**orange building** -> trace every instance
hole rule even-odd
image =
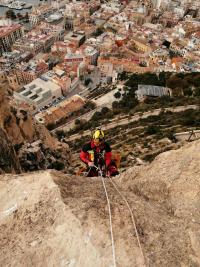
[[[104,57],[99,57],[98,60],[98,67],[102,68],[101,67],[101,65],[105,63],[112,63],[115,69],[118,69],[120,65],[120,67],[124,70],[122,71],[133,72],[143,73],[148,72],[152,72],[156,70],[153,66],[146,67],[142,67],[138,66],[135,62],[130,59],[123,58],[109,57],[108,58]]]
[[[85,100],[81,97],[77,95],[75,95],[71,97],[70,98],[63,101],[56,106],[54,106],[43,112],[38,113],[35,117],[36,118],[38,122],[43,123],[46,125],[50,124],[51,123],[56,123],[63,118],[67,117],[69,115],[73,112],[79,110],[85,104]]]

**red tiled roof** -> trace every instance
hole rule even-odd
[[[4,26],[0,26],[0,38],[4,37],[10,34],[18,29],[20,29],[22,26],[19,24],[12,24],[14,25]]]
[[[80,98],[74,98],[70,100],[72,101],[68,101],[65,103],[61,103],[63,104],[58,107],[53,109],[51,109],[51,114],[47,114],[49,113],[47,111],[44,115],[44,119],[46,124],[57,121],[63,117],[65,117],[70,113],[80,109],[84,104],[85,102],[84,100]]]
[[[37,64],[36,71],[37,71],[41,70],[45,68],[48,68],[48,65],[44,62],[40,62]]]

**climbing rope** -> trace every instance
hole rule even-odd
[[[108,195],[108,194],[105,183],[102,171],[100,167],[93,166],[99,171],[99,173],[101,178],[105,193],[107,201],[109,214],[110,231],[111,237],[112,250],[113,260],[113,267],[116,267],[116,259],[115,246],[113,234],[112,220],[111,209],[110,201]],[[124,201],[125,202],[130,213],[132,222],[136,236],[138,244],[140,251],[142,257],[144,262],[144,266],[146,265],[145,262],[146,262],[144,254],[142,248],[136,224],[134,217],[133,212],[126,198],[120,191],[116,184],[112,179],[110,176],[107,176],[114,187],[115,189]],[[89,170],[90,172],[90,169]]]
[[[113,267],[114,267],[118,266],[116,264],[116,259],[115,246],[113,234],[112,220],[111,211],[111,207],[110,202],[107,191],[103,175],[103,173],[100,167],[98,167],[94,165],[93,167],[97,169],[97,170],[100,175],[104,189],[107,201],[109,214],[110,233],[111,235],[112,252],[113,260]],[[89,167],[89,171],[85,174],[89,174],[90,171],[92,167]]]
[[[134,230],[136,234],[138,244],[142,258],[143,258],[144,264],[145,266],[145,257],[142,249],[140,240],[138,232],[135,221],[133,213],[131,208],[127,200],[123,194],[122,194],[118,188],[115,183],[109,175],[108,177],[115,188],[116,190],[125,202],[127,206],[129,211],[130,211],[131,217],[132,222],[134,227]]]
[[[112,249],[113,259],[113,267],[116,267],[117,266],[116,263],[115,245],[114,241],[113,232],[112,222],[111,209],[110,201],[108,195],[105,183],[104,178],[102,175],[102,173],[100,169],[101,174],[100,176],[102,180],[103,186],[104,188],[107,201],[109,214],[110,232],[111,236]]]

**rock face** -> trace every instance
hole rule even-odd
[[[113,266],[112,249],[111,245],[108,210],[105,194],[101,179],[100,177],[91,178],[72,176],[55,172],[46,171],[20,175],[0,175],[0,266],[37,266],[98,267]],[[200,266],[200,162],[200,141],[195,141],[177,150],[166,152],[160,155],[150,165],[131,168],[113,179],[129,203],[133,212],[141,245],[145,258],[145,266],[172,267]],[[123,267],[144,266],[143,260],[129,212],[124,202],[120,197],[109,179],[104,179],[110,200],[117,266]]]
[[[70,158],[69,150],[68,146],[64,143],[62,143],[58,142],[57,147],[55,145],[55,148],[51,149],[40,140],[37,141],[32,143],[27,143],[22,146],[19,151],[18,155],[20,163],[22,170],[26,172],[29,171],[41,170],[50,169],[63,170],[68,168],[69,164],[69,156]]]
[[[143,202],[146,216],[139,222],[143,230],[144,236],[145,247],[149,254],[149,261],[151,266],[200,266],[200,220],[199,222],[200,214],[200,141],[196,141],[188,144],[177,150],[169,151],[159,155],[150,165],[144,167],[131,169],[119,177],[118,183],[122,186],[123,190],[129,194],[130,198],[137,196]],[[136,211],[139,217],[144,216],[143,212]]]
[[[68,168],[70,161],[70,151],[69,146],[65,143],[58,142],[49,132],[44,126],[37,123],[32,116],[30,116],[26,110],[18,109],[12,105],[11,107],[9,103],[10,98],[4,93],[0,87],[0,126],[1,134],[7,136],[0,143],[0,151],[5,151],[0,154],[0,169],[4,172],[9,172],[14,171],[19,172],[20,167],[16,165],[21,165],[23,171],[32,171],[34,170],[51,168],[59,170],[65,170]],[[12,165],[15,160],[16,166]],[[43,144],[38,145],[38,141]],[[6,146],[7,150],[4,150]],[[9,152],[7,153],[9,147]]]
[[[95,225],[83,225],[89,223],[85,220],[77,217],[78,208],[73,215],[73,210],[61,200],[59,187],[53,182],[51,173],[47,172],[31,174],[33,175],[20,176],[15,179],[9,176],[4,176],[0,183],[1,192],[0,197],[0,225],[1,229],[0,236],[1,245],[0,256],[0,266],[81,266],[85,267],[104,266],[109,266],[110,258],[109,251],[106,252],[109,243],[106,239],[103,241],[104,232],[101,234],[100,229],[95,229]],[[85,211],[80,208],[80,216],[84,216]],[[103,243],[105,247],[100,248],[99,242]],[[100,236],[100,241],[96,236]]]
[[[20,173],[21,170],[18,158],[17,157],[14,149],[5,131],[2,131],[4,130],[0,128],[0,173],[7,172],[13,172]]]

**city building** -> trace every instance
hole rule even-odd
[[[51,52],[56,53],[60,53],[65,54],[69,52],[75,53],[74,52],[76,51],[77,45],[72,42],[68,40],[64,40],[66,41],[58,41],[53,44],[51,48]]]
[[[135,38],[133,40],[132,38],[132,43],[134,48],[139,51],[146,53],[147,52],[151,52],[151,50],[152,50],[150,45],[147,40],[143,39]]]
[[[72,112],[76,111],[83,107],[85,103],[85,100],[81,97],[79,95],[75,95],[71,97],[58,103],[56,106],[51,107],[45,111],[39,113],[35,115],[36,120],[41,123],[47,125],[51,123],[55,123],[54,124],[58,123],[61,119],[65,118],[71,114],[72,114]]]
[[[68,40],[78,48],[78,47],[84,43],[85,39],[85,35],[83,31],[78,31],[74,32],[69,32],[66,36],[65,34],[64,40]]]
[[[180,72],[199,71],[200,67],[200,22],[199,1],[189,0],[145,0],[141,1],[113,0],[108,2],[97,0],[84,1],[68,0],[45,4],[41,2],[39,7],[34,7],[29,16],[30,25],[25,28],[25,34],[22,26],[6,20],[0,20],[0,65],[0,80],[8,82],[10,87],[16,90],[36,80],[40,77],[59,86],[62,95],[66,96],[73,91],[81,88],[94,89],[100,82],[104,84],[117,81],[118,73],[123,71],[139,73],[151,72],[158,73],[163,71]],[[70,29],[66,34],[64,28]],[[62,23],[59,17],[63,17]]]
[[[39,23],[42,19],[41,13],[32,12],[29,17],[29,20],[32,27],[34,27],[39,24]]]
[[[65,55],[64,62],[65,62],[69,65],[75,64],[79,64],[84,61],[84,57],[83,54],[81,54],[77,52],[75,53],[68,53]]]
[[[171,89],[165,87],[150,85],[146,85],[138,84],[138,90],[135,91],[136,96],[140,102],[141,101],[144,100],[146,96],[158,97],[165,96],[170,96],[171,94]]]
[[[12,50],[28,51],[34,54],[35,55],[41,52],[47,52],[56,41],[59,41],[64,39],[64,30],[61,26],[57,25],[51,25],[47,23],[43,22],[31,31],[26,34],[22,39],[16,42],[15,43],[12,48],[14,49]]]
[[[7,78],[8,82],[12,89],[16,90],[23,86],[23,85],[27,84],[31,82],[38,77],[47,71],[48,71],[49,67],[49,65],[44,61],[40,61],[32,60],[27,63],[23,62],[22,62],[19,64],[18,62],[9,74]]]
[[[80,26],[85,20],[83,13],[77,13],[77,11],[70,8],[66,10],[65,19],[65,28],[67,29],[74,30]]]
[[[99,55],[99,51],[95,48],[91,46],[87,46],[83,47],[83,49],[79,49],[84,56],[84,62],[89,65],[95,65],[97,64],[97,60]]]
[[[43,19],[51,14],[55,11],[56,11],[56,7],[55,9],[52,5],[47,4],[43,4],[37,7],[34,6],[32,11],[29,16],[29,21],[32,27],[36,27]]]
[[[24,34],[24,30],[22,26],[23,25],[17,24],[12,24],[10,25],[0,26],[0,54],[7,51],[11,51],[11,47],[15,42],[17,40],[21,38]]]
[[[61,87],[62,93],[65,97],[69,91],[70,92],[73,81],[72,80],[65,71],[60,68],[57,66],[53,68],[53,70],[47,72],[42,75],[42,77],[53,82]]]
[[[58,85],[49,80],[42,77],[36,79],[30,83],[26,85],[16,92],[14,92],[14,98],[19,101],[22,102],[26,102],[33,105],[37,110],[45,106],[47,106],[55,99],[62,96],[62,94],[61,87]]]

